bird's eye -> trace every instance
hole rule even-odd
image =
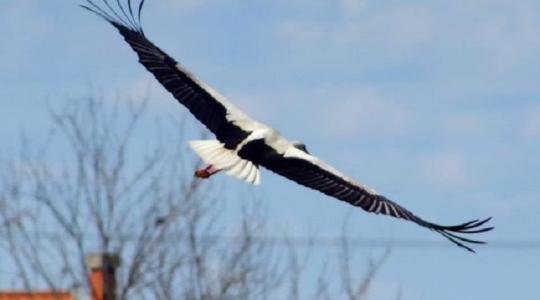
[[[305,152],[308,153],[306,145],[302,143],[296,143],[294,144],[295,148],[296,148]]]

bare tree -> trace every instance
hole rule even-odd
[[[147,101],[105,103],[94,96],[74,101],[63,109],[50,111],[53,128],[44,146],[23,139],[18,155],[2,161],[0,175],[0,253],[9,260],[17,275],[14,280],[14,287],[30,289],[45,286],[51,289],[81,287],[89,293],[85,257],[94,252],[120,254],[122,262],[118,275],[117,299],[268,299],[287,294],[290,299],[302,299],[301,284],[302,270],[308,263],[310,247],[301,256],[293,244],[285,245],[289,255],[282,256],[271,239],[264,239],[264,214],[252,204],[243,205],[235,234],[225,234],[226,228],[222,218],[223,198],[219,196],[218,188],[205,181],[203,189],[201,183],[191,175],[196,163],[184,157],[185,147],[180,123],[171,131],[167,123],[150,121],[145,115]],[[344,287],[349,299],[361,299],[384,258],[370,265],[368,274],[355,289],[348,267],[347,255],[342,264]],[[323,268],[316,284],[314,299],[331,299],[327,277]],[[141,139],[136,137],[143,128],[148,137],[148,127],[155,127],[154,138]]]

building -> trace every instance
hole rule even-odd
[[[99,300],[115,300],[116,282],[115,272],[120,262],[118,255],[114,254],[100,254],[98,255],[91,255],[86,258],[86,262],[90,273],[88,274],[89,285],[91,288],[91,295],[84,299]],[[48,291],[39,290],[33,291],[0,290],[0,300],[80,300],[69,291],[62,290]]]

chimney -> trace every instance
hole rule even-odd
[[[118,254],[105,254],[90,255],[86,257],[86,263],[90,272],[89,277],[89,283],[91,291],[91,300],[116,300],[116,276],[115,278],[116,268],[120,265],[120,260]]]

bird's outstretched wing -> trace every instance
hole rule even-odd
[[[439,233],[457,245],[470,251],[475,252],[468,244],[484,244],[484,242],[463,237],[459,234],[474,234],[489,231],[494,227],[481,227],[491,219],[476,220],[453,226],[445,226],[429,222],[417,216],[405,208],[381,195],[369,188],[350,179],[319,159],[292,146],[281,154],[271,150],[259,163],[266,168],[300,184],[319,191],[327,195],[361,208],[368,212],[387,215],[397,218],[408,220]]]
[[[80,6],[102,17],[115,27],[138,56],[140,62],[147,70],[151,72],[160,83],[201,122],[229,149],[234,149],[240,141],[249,135],[250,129],[244,124],[251,124],[255,123],[241,111],[233,105],[223,96],[195,76],[150,41],[145,35],[140,21],[144,0],[103,0],[99,1],[86,0],[86,4]]]

